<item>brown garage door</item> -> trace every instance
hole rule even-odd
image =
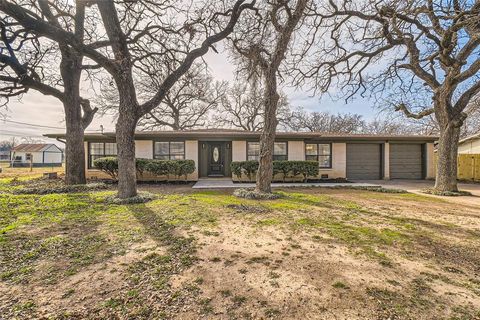
[[[423,175],[422,150],[422,144],[390,144],[390,179],[422,179]]]
[[[380,144],[367,144],[359,143],[357,144],[347,144],[347,156],[346,171],[347,179],[356,180],[381,179],[382,174],[381,165],[381,157],[382,153]]]

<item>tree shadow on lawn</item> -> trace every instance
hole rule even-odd
[[[185,272],[201,260],[197,256],[197,244],[195,238],[182,236],[177,228],[162,217],[162,213],[154,210],[145,204],[129,205],[128,208],[140,224],[144,226],[146,234],[167,251],[162,255],[155,253],[148,254],[141,260],[130,267],[134,280],[132,284],[136,290],[148,292],[148,299],[141,299],[142,303],[147,304],[150,310],[148,315],[153,316],[163,315],[175,317],[179,315],[179,308],[189,305],[186,312],[196,318],[199,313],[205,315],[213,312],[211,298],[202,298],[200,285],[204,282],[202,278],[195,278],[195,276],[184,278]],[[243,304],[244,300],[241,296],[232,296],[229,300],[232,309],[228,312],[233,312]],[[177,284],[171,285],[175,277]],[[245,289],[250,292],[255,289]],[[264,297],[265,301],[269,297]]]
[[[56,314],[64,303],[69,301],[66,297],[61,299],[63,284],[69,282],[72,276],[79,274],[79,276],[91,266],[108,260],[113,257],[124,253],[122,243],[111,240],[108,233],[100,229],[103,222],[101,217],[107,207],[89,193],[81,194],[41,195],[15,196],[18,205],[11,208],[10,214],[15,218],[5,222],[11,227],[2,235],[0,243],[0,279],[8,288],[0,308],[1,314],[7,318],[40,318],[46,314],[38,314],[40,308],[50,314]],[[70,288],[72,293],[77,288]],[[86,296],[87,301],[93,297]]]

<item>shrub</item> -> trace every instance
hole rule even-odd
[[[294,177],[298,175],[302,175],[304,181],[307,181],[308,177],[314,177],[318,176],[319,172],[319,165],[317,161],[273,161],[273,175],[281,173],[283,181],[288,177]],[[255,174],[259,167],[258,161],[238,161],[231,163],[231,168],[232,172],[237,178],[241,178],[242,174],[245,174],[251,181],[254,174]]]
[[[96,168],[106,173],[112,177],[112,179],[116,180],[118,175],[118,159],[115,157],[105,157],[101,158],[95,159],[93,163],[95,167]]]
[[[195,172],[195,162],[192,160],[150,160],[145,166],[145,171],[160,176],[164,175],[168,177],[172,175],[178,178],[183,176],[186,181],[188,174]]]
[[[154,175],[162,176],[170,174],[169,173],[170,169],[168,165],[168,161],[164,160],[150,160],[146,165],[144,170]]]
[[[187,179],[188,174],[192,174],[195,170],[195,162],[192,160],[176,160],[172,161],[176,164],[176,168],[175,172],[177,177],[179,178],[183,175],[186,181]]]
[[[192,160],[159,160],[139,158],[140,159],[136,159],[136,164],[137,176],[142,177],[145,171],[155,175],[164,176],[168,178],[172,176],[179,178],[183,176],[187,179],[187,176],[195,171],[195,162]],[[94,166],[98,169],[108,174],[112,179],[116,180],[118,176],[118,159],[115,157],[105,157],[94,160]]]
[[[282,180],[284,183],[287,177],[288,177],[290,173],[293,169],[293,161],[274,161],[273,164],[273,173],[274,177],[277,174],[281,173],[282,175]]]
[[[303,176],[303,180],[305,183],[308,179],[308,177],[317,177],[319,174],[319,165],[318,161],[289,161],[290,163],[291,172],[292,176],[302,175]]]
[[[239,178],[241,178],[242,174],[244,174],[249,178],[247,179],[252,180],[252,175],[255,174],[258,169],[259,164],[258,161],[254,161],[250,160],[251,161],[237,161],[231,162],[231,170],[233,174]]]
[[[146,170],[146,168],[147,164],[151,161],[150,159],[138,158],[136,160],[136,166],[137,176],[141,178]]]

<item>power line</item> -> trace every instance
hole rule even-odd
[[[11,123],[24,125],[41,128],[55,129],[66,130],[66,128],[62,127],[58,127],[42,125],[30,123],[16,121],[3,119],[4,120],[0,120],[0,121],[7,122]],[[98,130],[87,130],[89,131],[98,132],[103,130],[100,129],[96,129]],[[1,128],[0,130],[2,130]]]
[[[66,129],[62,127],[58,127],[48,126],[36,124],[29,123],[16,121],[11,120],[7,120],[5,119],[0,121],[7,122],[17,124],[26,125],[30,126],[43,128],[56,129],[66,130]]]

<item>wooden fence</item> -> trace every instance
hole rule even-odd
[[[458,154],[458,179],[463,180],[469,180],[480,181],[480,154]]]

